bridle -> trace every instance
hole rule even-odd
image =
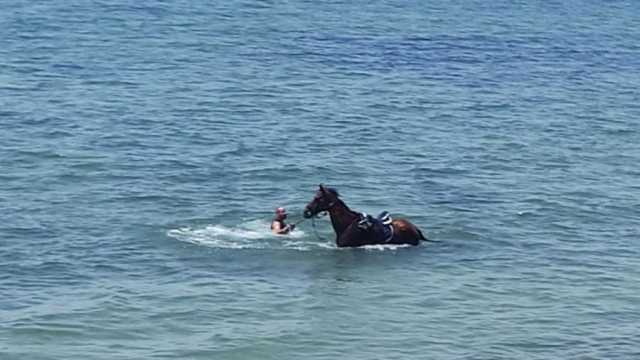
[[[326,209],[318,211],[310,216],[312,218],[318,217],[322,217],[326,216],[329,212],[337,203],[337,201],[334,201],[328,205]]]
[[[315,219],[318,217],[322,216],[322,217],[326,216],[333,207],[338,203],[337,199],[328,204],[326,209],[317,212],[311,216],[312,221],[312,225],[316,238],[321,241],[325,241],[328,240],[320,236],[317,230],[316,225]]]

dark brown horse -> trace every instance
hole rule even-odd
[[[307,205],[304,210],[303,217],[310,218],[321,212],[326,211],[330,214],[331,221],[336,235],[336,245],[339,247],[356,247],[365,245],[380,244],[403,244],[418,245],[421,240],[427,240],[420,230],[414,225],[408,221],[403,219],[396,219],[392,221],[393,230],[391,238],[383,239],[369,228],[364,228],[360,225],[363,219],[363,215],[348,208],[344,202],[340,199],[336,190],[319,185],[319,189],[314,197]]]

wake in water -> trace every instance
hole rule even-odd
[[[313,243],[309,241],[307,236],[304,231],[298,229],[285,236],[273,234],[270,230],[270,223],[263,220],[253,220],[231,227],[220,225],[209,225],[203,228],[197,228],[185,227],[168,231],[167,235],[180,241],[215,248],[244,249],[260,249],[267,248],[272,249],[285,248],[301,250],[309,250],[313,247],[330,247],[330,244]]]
[[[179,241],[214,248],[237,249],[288,249],[306,251],[317,249],[337,249],[332,236],[322,235],[327,240],[321,240],[309,235],[299,228],[285,236],[273,234],[270,230],[270,223],[263,220],[253,220],[231,227],[220,225],[209,225],[203,228],[197,228],[185,227],[169,230],[166,235]],[[370,250],[380,250],[397,249],[406,245],[370,245],[362,248]]]

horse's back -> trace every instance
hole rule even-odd
[[[401,244],[405,244],[418,245],[421,240],[426,240],[426,239],[420,230],[413,224],[409,221],[405,219],[394,219],[392,223],[394,231],[393,243]]]

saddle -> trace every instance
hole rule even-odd
[[[390,242],[393,238],[394,232],[392,224],[392,219],[390,215],[387,211],[384,211],[375,218],[365,213],[360,214],[360,219],[358,222],[358,227],[366,231],[372,231],[376,240],[386,243]]]

